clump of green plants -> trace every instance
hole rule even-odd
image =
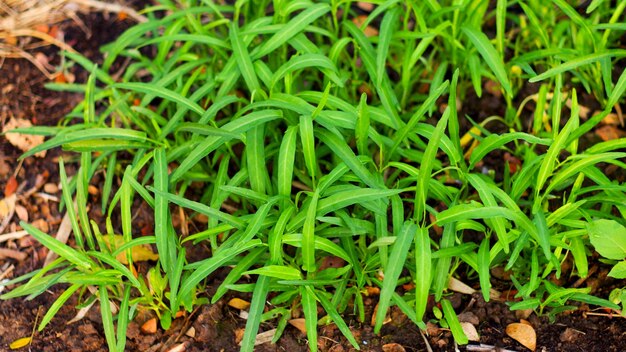
[[[73,225],[75,249],[60,243],[24,223],[23,228],[61,257],[46,268],[12,282],[31,280],[1,297],[36,296],[55,283],[72,284],[53,305],[40,325],[42,329],[71,295],[79,291],[83,305],[99,299],[109,348],[123,351],[126,325],[137,309],[154,309],[165,329],[176,312],[221,299],[228,291],[253,292],[241,350],[252,351],[260,322],[277,318],[277,341],[294,309],[303,311],[310,349],[317,350],[317,324],[333,321],[355,348],[360,347],[343,317],[349,306],[364,321],[363,293],[369,285],[381,288],[374,329],[378,333],[392,304],[423,328],[429,296],[434,296],[458,344],[468,343],[447,295],[450,277],[476,278],[485,301],[490,300],[491,268],[501,266],[509,272],[518,296],[510,309],[533,309],[542,314],[563,312],[572,300],[619,310],[620,290],[611,300],[590,296],[590,288],[557,287],[551,279],[566,275],[586,278],[593,249],[616,263],[616,277],[623,277],[624,252],[607,254],[607,227],[621,233],[626,225],[625,186],[602,171],[609,164],[624,173],[626,138],[586,145],[579,141],[623,101],[626,84],[620,40],[626,27],[620,21],[626,4],[594,1],[581,10],[564,1],[497,1],[494,9],[488,1],[373,1],[374,9],[366,14],[351,1],[236,1],[232,6],[210,1],[164,1],[143,11],[149,20],[133,27],[102,49],[106,56],[100,66],[73,52],[64,55],[92,73],[86,84],[50,85],[50,89],[84,90],[86,99],[57,127],[22,130],[51,137],[23,157],[57,146],[80,154],[80,171],[68,182],[61,163],[64,197]],[[111,219],[118,210],[120,223],[107,222],[106,234],[88,220],[85,189],[95,172],[104,172],[102,207]],[[466,98],[487,94],[500,97],[503,115],[484,118],[462,114]],[[154,210],[154,235],[142,236],[132,229],[131,206],[137,198]],[[159,261],[145,278],[132,274],[133,248],[148,244],[155,247]],[[184,233],[172,225],[172,206],[182,207],[188,216],[204,215],[209,221],[196,233]],[[205,282],[217,269],[232,268],[213,296],[205,299]],[[580,94],[592,95],[602,107],[600,113],[584,119],[579,101]],[[205,259],[189,262],[184,246],[202,243],[211,248]],[[514,158],[489,164],[485,158],[506,153]],[[118,233],[124,241],[115,249],[105,239]],[[540,84],[536,94],[525,96],[529,82]],[[120,74],[113,74],[116,61],[129,63]],[[323,265],[330,258],[341,259],[338,268]],[[524,113],[524,105],[532,100],[535,106],[533,114]],[[562,273],[562,262],[573,261],[573,269]],[[116,315],[109,309],[112,301],[120,302]],[[317,316],[320,305],[327,317]],[[116,260],[124,252],[126,263]]]

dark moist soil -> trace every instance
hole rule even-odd
[[[534,313],[527,316],[509,310],[503,299],[485,303],[480,294],[462,295],[457,293],[448,297],[462,320],[474,324],[480,335],[480,342],[474,342],[471,348],[460,346],[459,350],[475,350],[479,343],[485,344],[483,351],[527,351],[505,334],[506,325],[526,319],[537,331],[537,351],[626,351],[626,319],[611,316],[604,311],[592,311],[585,305],[570,313],[559,315],[553,323],[546,317],[539,317]],[[233,295],[228,295],[216,304],[199,307],[190,314],[175,319],[167,332],[159,328],[156,333],[148,334],[141,331],[142,324],[153,316],[141,312],[129,326],[126,351],[166,351],[183,343],[186,351],[238,351],[237,339],[246,325],[239,312],[226,304]],[[27,118],[37,125],[56,125],[82,99],[79,95],[46,90],[43,86],[48,80],[26,60],[6,60],[0,69],[0,122],[2,126],[11,118]],[[56,234],[62,217],[57,202],[32,195],[24,196],[26,191],[35,187],[39,192],[45,183],[58,184],[58,150],[49,151],[45,158],[26,158],[21,166],[17,159],[21,152],[0,137],[0,188],[4,189],[14,172],[20,187],[18,203],[27,209],[30,223],[36,222],[47,228],[47,233]],[[107,351],[98,305],[94,305],[83,319],[71,324],[66,323],[76,315],[77,298],[75,294],[44,330],[35,334],[29,351]],[[354,315],[344,315],[363,351],[426,351],[427,347],[417,327],[393,306],[387,323],[378,337],[369,323],[378,299],[373,295],[364,299],[366,314],[365,321],[360,323]],[[10,342],[31,335],[32,329],[66,286],[56,286],[32,300],[16,299],[0,302],[0,351],[8,351]],[[85,56],[97,62],[102,59],[97,47],[112,40],[132,23],[110,16],[91,14],[82,18],[92,34],[88,39],[84,32],[71,22],[60,26],[66,34],[66,41]],[[0,244],[0,248],[26,253],[25,259],[0,258],[0,275],[10,279],[40,268],[48,251],[30,236]],[[308,351],[306,335],[289,325],[276,345],[268,343],[257,346],[256,351]],[[501,101],[485,92],[482,98],[468,95],[466,105],[474,108],[463,111],[479,121],[496,113],[502,115]],[[319,350],[337,352],[354,350],[332,323],[319,328]],[[455,351],[455,346],[450,332],[429,322],[427,341],[433,351]],[[624,282],[607,279],[605,267],[596,267],[596,273],[580,287],[593,286],[593,294],[606,297],[612,288],[624,286]],[[150,210],[137,204],[137,229],[150,228]],[[224,269],[208,282],[207,295],[215,291],[227,273]],[[102,221],[98,195],[94,191],[90,216]],[[77,65],[69,69],[78,81],[85,81],[88,74]],[[42,50],[54,66],[61,59],[53,48]],[[512,285],[504,280],[493,285],[501,292],[507,292]],[[16,214],[4,233],[19,230]],[[262,324],[261,331],[275,328],[276,321]],[[494,160],[487,160],[485,164],[501,164],[499,156],[491,156]],[[199,247],[193,255],[206,255],[209,251]],[[144,264],[137,270],[144,274],[149,266]],[[68,173],[73,174],[75,165],[68,164]],[[563,281],[558,283],[570,287],[575,283]],[[93,185],[98,186],[97,177]]]

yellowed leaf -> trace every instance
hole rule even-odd
[[[17,349],[27,346],[31,343],[32,339],[32,337],[24,337],[14,341],[9,345],[10,349],[14,350]]]
[[[300,318],[296,319],[292,319],[288,321],[289,323],[290,324],[295,327],[299,330],[304,334],[306,334],[306,326],[305,319],[303,318]]]
[[[137,262],[144,261],[153,261],[159,258],[158,254],[154,253],[149,245],[143,245],[139,246],[135,246],[131,248],[132,257],[133,261]],[[121,246],[125,243],[123,236],[119,235],[103,235],[103,240],[112,251]],[[128,264],[125,251],[117,255],[116,259],[123,264]],[[113,242],[113,246],[111,246],[111,242]],[[113,238],[113,241],[110,239]]]
[[[237,309],[243,310],[247,309],[250,305],[250,302],[243,300],[239,298],[232,298],[228,303],[229,306],[234,308]]]
[[[28,151],[44,142],[44,136],[38,135],[31,135],[15,133],[6,133],[5,136],[10,143],[24,152]],[[18,128],[27,128],[32,126],[31,122],[25,119],[15,118],[11,118],[5,125],[2,132],[6,132]],[[34,155],[41,158],[46,156],[46,151],[42,151]]]
[[[506,328],[506,334],[517,341],[524,346],[534,352],[536,348],[536,333],[533,327],[524,323],[511,323]]]

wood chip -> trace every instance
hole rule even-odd
[[[196,334],[196,331],[194,327],[193,326],[191,327],[186,331],[185,335],[189,337],[194,338]]]
[[[524,346],[534,352],[536,348],[536,333],[533,327],[529,325],[522,323],[511,323],[506,328],[506,334]]]
[[[250,304],[250,302],[243,300],[239,298],[232,298],[228,303],[229,306],[234,308],[236,309],[245,310],[249,308]]]
[[[152,318],[148,320],[141,326],[141,331],[147,334],[152,334],[156,333],[157,329],[157,322],[156,318]]]

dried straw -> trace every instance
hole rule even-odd
[[[122,14],[139,22],[145,22],[147,19],[128,6],[96,0],[0,0],[0,66],[4,58],[23,58],[28,60],[32,63],[49,78],[55,77],[26,50],[30,48],[48,45],[54,45],[62,50],[74,51],[71,47],[58,38],[54,38],[48,34],[36,29],[40,26],[51,26],[70,19],[75,21],[80,26],[84,26],[77,16],[78,13],[102,12]],[[36,43],[29,42],[28,48],[18,45],[18,40],[21,36],[34,39]]]

